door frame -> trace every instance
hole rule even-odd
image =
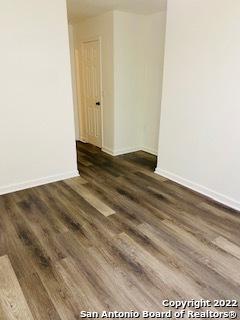
[[[84,101],[83,88],[84,69],[82,66],[82,60],[83,44],[89,42],[97,41],[99,45],[99,50],[100,82],[100,98],[101,108],[100,112],[101,116],[101,141],[102,139],[101,148],[102,148],[104,144],[104,111],[103,113],[104,105],[103,82],[103,73],[102,68],[103,70],[102,59],[102,39],[101,35],[96,37],[88,37],[81,40],[79,45],[77,49],[75,49],[75,62],[76,68],[77,96],[78,112],[79,116],[80,136],[80,141],[87,143],[86,130],[86,120],[85,116],[86,112],[86,105]]]

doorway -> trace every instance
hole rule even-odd
[[[102,125],[103,117],[102,115],[103,111],[102,86],[101,57],[101,39],[95,39],[93,40],[85,41],[81,43],[80,48],[75,51],[77,76],[79,119],[80,125],[80,137],[81,141],[89,143],[98,147],[102,148],[103,138],[103,123]]]

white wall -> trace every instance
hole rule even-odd
[[[69,38],[70,54],[71,66],[72,86],[73,102],[74,108],[74,112],[75,132],[75,138],[76,140],[80,140],[80,126],[79,115],[78,100],[77,89],[76,70],[75,56],[74,37],[74,29],[72,25],[70,24],[68,25],[69,33]]]
[[[115,108],[115,140],[114,153],[119,154],[130,151],[139,150],[141,145],[141,118],[143,110],[145,89],[144,86],[145,73],[144,58],[144,51],[145,39],[144,35],[146,26],[146,21],[145,16],[117,11],[114,11],[114,74]]]
[[[0,60],[0,86],[1,90],[0,99],[0,194],[29,186],[76,175],[77,173],[73,118],[73,108],[71,86],[70,61],[68,39],[68,31],[65,0],[9,0],[0,2],[0,37],[1,41]]]
[[[141,145],[144,150],[157,155],[158,150],[159,134],[159,121],[161,108],[162,88],[163,69],[164,59],[165,36],[166,20],[166,10],[158,13],[146,16],[146,23],[144,51],[145,77],[144,90],[145,88],[145,97],[144,108],[142,114],[141,135],[142,133],[141,141]]]
[[[159,123],[161,100],[161,95],[163,68],[166,16],[166,12],[162,12],[150,15],[141,15],[130,13],[115,11],[114,14],[114,72],[115,94],[115,153],[117,154],[129,151],[139,150],[143,149],[157,155],[159,130]]]
[[[114,95],[113,64],[113,12],[108,12],[108,13],[89,19],[74,25],[74,37],[75,48],[80,48],[81,42],[87,40],[99,37],[101,37],[102,49],[102,62],[103,68],[102,67],[103,104],[104,102],[103,111],[103,120],[104,126],[103,147],[108,150],[112,150],[114,145]]]
[[[230,206],[240,209],[240,132],[239,128],[240,110],[240,92],[239,88],[240,70],[240,43],[239,39],[240,29],[240,2],[236,0],[204,0],[171,0],[168,4],[166,43],[162,112],[160,128],[160,140],[159,149],[158,172],[210,196]]]

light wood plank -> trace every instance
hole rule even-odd
[[[216,245],[223,250],[239,259],[240,259],[240,247],[226,239],[227,238],[222,237],[218,237],[212,242]]]
[[[33,317],[24,296],[11,264],[7,256],[0,257],[0,304],[5,316],[4,320],[33,320]]]
[[[87,181],[83,178],[80,176],[79,177],[75,177],[70,179],[65,180],[65,182],[71,182],[69,183],[73,182],[77,182],[77,183],[82,185],[87,184]]]
[[[75,191],[79,194],[88,202],[101,213],[106,217],[111,216],[109,215],[115,214],[115,211],[108,206],[99,199],[94,195],[87,190],[80,182],[79,184],[77,179],[72,180],[71,178],[71,180],[67,180],[66,183],[67,184]]]

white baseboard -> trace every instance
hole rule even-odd
[[[106,153],[112,156],[114,156],[114,153],[112,149],[106,147],[102,147],[101,150]]]
[[[142,149],[140,148],[132,148],[120,149],[114,150],[106,147],[102,147],[102,151],[108,154],[113,156],[117,156],[126,154],[134,152],[139,151]]]
[[[126,154],[139,151],[144,151],[151,154],[156,155],[157,155],[157,151],[146,147],[135,147],[131,148],[119,149],[116,150],[110,149],[106,147],[102,147],[102,151],[113,156],[123,155]]]
[[[186,179],[165,170],[161,170],[158,166],[155,171],[155,173],[171,180],[191,189],[208,197],[224,205],[234,209],[236,210],[240,210],[240,202],[228,197],[222,194],[212,190]]]
[[[142,149],[139,147],[132,147],[134,148],[130,148],[120,149],[114,150],[114,154],[115,156],[122,155],[135,152],[139,151]]]
[[[2,195],[18,191],[26,189],[43,185],[59,181],[75,177],[79,176],[79,172],[77,171],[72,171],[74,172],[69,172],[52,176],[50,176],[34,180],[31,180],[16,184],[0,187],[0,195]]]
[[[145,152],[149,153],[156,156],[158,155],[158,151],[147,147],[142,147],[141,150]]]

